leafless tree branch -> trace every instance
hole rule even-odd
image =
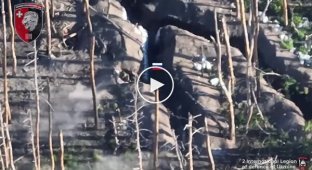
[[[63,137],[63,133],[61,129],[59,133],[60,148],[59,158],[60,162],[60,166],[61,170],[65,170],[64,161],[64,148]]]
[[[211,170],[215,170],[215,164],[211,148],[210,137],[209,132],[209,128],[208,119],[209,118],[205,117],[205,123],[206,139],[206,146],[208,155],[211,165]]]
[[[225,94],[227,99],[229,103],[229,107],[230,121],[230,132],[229,139],[235,141],[235,120],[234,116],[235,116],[234,112],[234,108],[232,96],[231,88],[227,89],[222,76],[222,69],[221,65],[222,61],[222,55],[220,37],[218,28],[218,24],[217,13],[215,9],[214,11],[215,28],[216,34],[216,43],[214,39],[213,39],[217,56],[218,80],[219,78],[220,85]]]
[[[49,110],[48,108],[49,120],[49,144],[50,156],[51,166],[51,170],[54,170],[55,168],[55,163],[53,150],[52,133],[53,128],[52,125],[53,116],[52,115],[52,108],[50,102],[51,104],[51,96],[50,81],[48,77],[47,82],[48,96]]]
[[[193,139],[193,125],[192,127],[193,118],[191,114],[189,112],[188,126],[189,134],[188,145],[188,149],[189,165],[189,170],[193,170],[193,149],[192,145]]]
[[[4,112],[5,118],[4,122],[8,124],[11,120],[11,111],[9,103],[8,91],[8,87],[7,70],[7,36],[6,21],[6,17],[4,7],[4,0],[1,0],[1,4],[2,8],[1,9],[2,17],[3,35],[3,67],[2,65],[3,71],[3,91],[4,95],[3,93],[4,100],[3,98],[4,104]]]
[[[153,134],[154,134],[154,140],[153,155],[154,153],[153,165],[155,170],[158,169],[158,152],[159,152],[158,148],[158,144],[159,128],[159,103],[158,105],[159,99],[159,92],[157,89],[155,92],[155,103],[156,101],[155,108],[155,118]]]
[[[15,50],[15,32],[13,23],[12,8],[11,3],[12,5],[11,0],[7,0],[8,9],[9,17],[9,21],[11,32],[11,37],[10,35],[11,41],[11,48],[12,52],[13,64],[13,75],[17,74],[16,73],[17,62]]]
[[[37,164],[38,170],[42,169],[41,168],[40,161],[40,98],[39,94],[38,79],[37,61],[37,54],[36,39],[34,42],[34,76],[35,90],[36,96],[35,94],[36,102],[36,152]]]
[[[89,6],[89,2],[88,0],[84,0],[84,6],[86,10],[86,14],[88,26],[89,32],[91,36],[91,45],[89,50],[90,64],[90,79],[92,91],[93,105],[94,117],[95,129],[97,129],[99,128],[98,115],[97,103],[96,98],[97,100],[96,94],[95,75],[94,70],[95,72],[94,59],[95,41],[95,37],[93,34],[93,29],[91,19]]]

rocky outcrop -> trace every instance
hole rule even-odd
[[[216,54],[214,45],[210,42],[201,37],[196,36],[191,33],[173,26],[167,26],[161,28],[159,31],[158,43],[160,52],[157,58],[159,62],[163,62],[165,68],[169,69],[176,79],[177,83],[175,83],[183,89],[180,93],[188,93],[190,98],[194,100],[190,110],[194,115],[201,114],[210,118],[211,134],[219,133],[217,129],[227,129],[228,125],[227,116],[221,114],[222,106],[226,101],[220,87],[216,87],[211,84],[210,79],[215,78],[216,64],[214,62],[216,59]],[[262,97],[258,99],[260,103],[260,108],[267,117],[268,115],[270,123],[275,125],[276,128],[289,132],[300,132],[305,122],[300,109],[292,102],[286,99],[275,90],[268,86],[266,82],[262,79],[261,84],[261,91]],[[246,71],[246,60],[239,50],[235,48],[231,48],[235,73],[237,80],[236,91],[235,89],[236,103],[245,100],[246,93],[244,80]],[[204,53],[207,58],[207,60],[213,63],[213,68],[209,73],[205,73],[202,77],[200,71],[195,70],[194,65],[194,61],[197,55],[201,55],[201,47],[205,48]],[[223,146],[227,141],[223,138],[213,136],[213,147],[216,148]],[[222,54],[226,55],[224,46],[222,46]],[[227,77],[225,72],[223,77]],[[226,68],[225,64],[222,68]]]
[[[41,121],[41,138],[42,143],[47,142],[48,120],[48,112],[50,107],[47,103],[47,79],[50,78],[51,99],[52,111],[54,116],[53,125],[55,129],[54,136],[60,128],[64,133],[64,140],[74,145],[79,145],[84,142],[95,147],[100,147],[106,142],[103,134],[106,130],[92,136],[92,132],[87,132],[82,128],[89,128],[92,124],[92,102],[91,89],[89,85],[89,56],[88,51],[90,43],[90,37],[87,30],[84,26],[85,22],[80,1],[69,1],[61,2],[55,1],[55,13],[53,33],[52,42],[53,49],[52,50],[53,57],[49,57],[45,54],[46,48],[46,34],[44,30],[38,41],[39,47],[38,73],[39,78],[41,102],[40,105],[42,114]],[[140,27],[129,22],[125,17],[123,7],[116,1],[112,1],[109,12],[109,17],[106,16],[107,11],[101,11],[101,5],[107,1],[98,1],[92,4],[92,18],[91,18],[96,39],[95,62],[97,97],[99,108],[109,102],[117,102],[123,118],[126,118],[134,112],[134,82],[128,78],[122,79],[121,72],[127,76],[135,75],[139,72],[143,58],[143,53],[142,48],[147,38],[146,32]],[[18,70],[16,76],[9,76],[10,101],[13,117],[12,126],[12,139],[15,150],[18,150],[21,155],[25,154],[24,147],[28,149],[29,137],[29,126],[22,121],[29,118],[29,110],[35,110],[33,76],[33,63],[25,65],[33,59],[33,44],[26,44],[16,39],[16,49],[18,61]],[[139,99],[138,104],[140,121],[143,121],[140,125],[142,129],[142,147],[151,147],[152,143],[151,144],[155,107]],[[167,143],[174,144],[169,119],[169,111],[162,105],[160,105],[160,132],[159,141],[163,144]],[[101,128],[107,120],[104,119],[106,114],[117,114],[116,110],[105,108],[106,110],[100,112]],[[17,139],[21,136],[25,136],[24,140]],[[146,94],[152,98],[154,94]],[[72,138],[79,136],[73,142]],[[9,56],[12,54],[9,48]],[[94,138],[100,138],[96,142]],[[9,70],[11,65],[9,60]],[[4,34],[0,34],[0,38]],[[0,88],[3,88],[1,83]]]
[[[164,24],[173,24],[205,38],[209,38],[209,36],[215,34],[213,12],[215,8],[220,15],[227,15],[232,47],[238,48],[242,51],[244,51],[243,34],[240,24],[233,15],[235,10],[230,7],[229,1],[219,1],[207,0],[209,1],[197,0],[188,1],[180,0],[153,0],[147,1],[139,0],[135,3],[125,0],[129,10],[136,9],[135,13],[136,18],[145,26],[149,28],[160,26],[164,26]],[[259,36],[259,46],[258,50],[260,55],[260,60],[264,64],[280,74],[285,74],[289,75],[306,87],[312,87],[312,72],[311,68],[307,68],[300,64],[298,58],[292,53],[281,50],[279,46],[279,41],[278,33],[273,32],[268,29],[266,24],[262,24]]]
[[[306,67],[304,65],[300,64],[299,58],[294,53],[280,47],[280,43],[281,41],[279,37],[281,33],[272,31],[270,29],[266,29],[260,33],[259,40],[259,50],[260,56],[261,56],[264,63],[275,71],[282,74],[286,74],[297,80],[301,85],[307,87],[312,88],[312,68]],[[268,28],[268,26],[264,25],[263,24],[263,28]]]

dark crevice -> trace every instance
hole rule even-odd
[[[307,94],[304,94],[304,88],[297,83],[291,84],[286,90],[285,85],[286,83],[290,83],[286,79],[281,77],[276,76],[272,79],[273,78],[270,79],[272,87],[280,92],[285,95],[285,97],[292,101],[299,107],[303,114],[305,120],[312,120],[312,97],[311,90],[312,90],[310,87]]]

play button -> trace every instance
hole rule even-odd
[[[169,71],[168,71],[162,67],[157,66],[153,66],[145,69],[139,74],[137,84],[136,83],[138,94],[139,94],[141,98],[150,103],[160,103],[164,102],[169,99],[173,92],[174,86],[174,81]],[[149,90],[140,88],[140,82],[147,82],[145,83],[149,85]],[[153,101],[154,97],[150,97],[155,95],[156,90],[160,91],[159,92],[159,100],[158,102],[154,100]]]
[[[150,78],[150,92],[154,92],[154,91],[159,89],[160,88],[164,86],[164,84],[152,78]]]

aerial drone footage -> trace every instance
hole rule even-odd
[[[312,170],[312,12],[312,4],[310,0],[0,0],[1,11],[0,24],[0,114],[0,170],[170,170],[221,170],[225,169],[264,170]]]

